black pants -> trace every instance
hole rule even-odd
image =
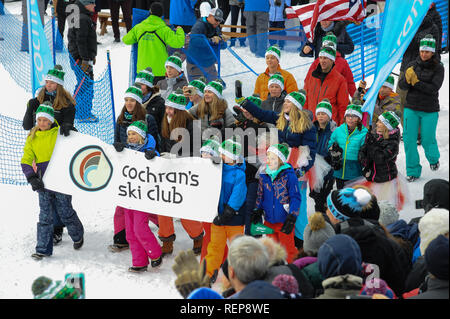
[[[222,11],[223,13],[223,19],[224,19],[223,23],[225,23],[230,12],[230,9],[229,0],[217,0],[218,6]]]
[[[114,38],[120,38],[119,19],[119,12],[120,8],[122,9],[123,17],[126,27],[128,33],[132,27],[132,20],[131,16],[132,12],[132,0],[126,0],[119,2],[115,0],[109,0],[109,6],[111,15],[112,27],[114,35]]]
[[[152,3],[157,1],[155,0],[136,0],[135,3],[135,8],[145,10],[149,10]]]
[[[231,25],[237,25],[238,20],[239,16],[239,13],[241,13],[241,25],[245,26],[246,25],[246,21],[243,13],[244,11],[244,9],[238,6],[232,5],[230,6],[231,12]],[[231,28],[230,32],[236,32],[237,29],[235,28]],[[242,33],[245,33],[245,29],[240,29],[241,34]],[[245,38],[243,38],[244,43],[245,42]],[[235,39],[231,40],[234,41],[235,41]]]

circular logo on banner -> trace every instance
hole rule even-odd
[[[72,180],[76,186],[86,191],[97,191],[106,187],[111,179],[113,170],[111,163],[100,147],[92,145],[84,147],[77,151],[72,158],[69,166],[70,174]]]

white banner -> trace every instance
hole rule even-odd
[[[205,222],[212,222],[217,213],[221,185],[222,165],[214,165],[211,160],[195,157],[168,159],[157,157],[151,160],[147,160],[142,152],[125,149],[121,152],[117,152],[112,145],[107,144],[94,137],[71,131],[71,136],[65,137],[59,135],[48,167],[44,175],[43,180],[46,189],[52,190],[71,195],[80,195],[89,200],[97,202],[113,203],[119,206],[156,214]]]

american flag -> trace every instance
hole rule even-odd
[[[366,0],[317,0],[317,2],[304,5],[288,7],[286,9],[286,15],[288,19],[298,18],[302,25],[308,40],[312,42],[314,35],[314,30],[317,23],[323,20],[331,21],[346,20],[357,22],[362,22],[366,16]]]

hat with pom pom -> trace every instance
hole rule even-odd
[[[275,144],[270,146],[267,151],[273,153],[278,156],[283,163],[286,163],[289,155],[289,148],[288,144],[284,143],[280,144]]]
[[[310,217],[308,225],[304,228],[304,238],[303,249],[306,253],[310,253],[316,255],[321,245],[329,238],[335,235],[335,231],[333,227],[327,222],[321,212],[316,212]]]
[[[46,118],[52,122],[52,123],[55,121],[54,116],[54,110],[50,102],[49,101],[45,101],[37,108],[36,113],[36,121],[39,117],[43,117]]]
[[[150,67],[145,68],[147,69],[142,70],[136,75],[136,79],[135,82],[137,83],[146,85],[151,88],[153,87],[154,78],[154,74],[152,72],[152,68]]]
[[[349,219],[353,217],[362,217],[361,215],[363,211],[369,204],[372,200],[372,194],[367,190],[363,188],[353,189],[355,188],[343,188],[345,189],[336,190],[332,191],[328,196],[327,201],[328,208],[335,218],[340,221],[344,221]],[[378,211],[379,214],[379,208]]]
[[[273,285],[277,287],[282,291],[286,292],[290,294],[295,294],[299,293],[299,288],[298,283],[294,276],[286,274],[279,274],[273,279],[272,284]]]
[[[174,68],[180,73],[183,71],[182,66],[182,62],[183,64],[180,54],[177,52],[176,51],[173,55],[168,57],[165,63],[165,67],[169,66]]]
[[[63,86],[64,84],[64,78],[65,72],[62,71],[63,69],[61,65],[55,65],[54,68],[49,70],[45,78],[46,82],[47,80],[52,81]]]
[[[211,138],[205,141],[200,149],[200,153],[207,153],[212,155],[213,156],[219,156],[218,150],[220,146],[219,139],[217,136],[212,136]]]
[[[220,154],[222,154],[234,160],[238,160],[240,156],[242,147],[240,142],[240,138],[237,134],[232,138],[228,139],[223,142],[222,143],[218,150]]]

